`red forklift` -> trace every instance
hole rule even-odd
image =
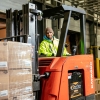
[[[87,54],[86,48],[85,25],[85,16],[86,12],[77,8],[70,6],[63,5],[55,8],[49,9],[43,11],[43,17],[48,18],[56,19],[60,18],[64,18],[63,23],[63,25],[61,31],[60,39],[57,53],[56,57],[43,57],[39,58],[39,67],[40,77],[42,74],[44,78],[41,79],[41,100],[95,100],[95,96],[94,77],[94,68],[93,59],[93,55],[91,55]],[[63,57],[62,54],[66,43],[66,39],[68,34],[68,30],[71,16],[72,18],[73,16],[74,20],[80,20],[80,42],[78,46],[73,46],[72,55],[70,56]],[[76,51],[77,47],[79,51],[79,54],[76,55]]]
[[[91,55],[87,54],[86,48],[85,27],[85,16],[86,12],[84,10],[69,6],[64,5],[50,9],[44,10],[43,13],[43,17],[46,18],[50,18],[55,19],[60,18],[64,18],[63,25],[61,30],[61,34],[57,53],[56,57],[38,57],[38,39],[37,20],[42,20],[42,12],[38,10],[37,9],[36,5],[32,3],[27,4],[22,6],[22,10],[14,10],[12,13],[12,9],[6,10],[6,27],[7,37],[0,40],[14,41],[27,43],[31,43],[33,47],[33,54],[32,58],[33,60],[32,64],[33,76],[33,90],[34,100],[95,100],[95,96],[94,77],[94,68],[93,55]],[[76,20],[80,20],[80,37],[81,41],[80,41],[78,46],[73,46],[73,51],[71,56],[62,56],[63,51],[65,46],[66,40],[68,34],[68,30],[71,16],[72,17]],[[76,54],[77,49],[79,50],[79,54]],[[20,26],[21,24],[22,22],[22,26]]]

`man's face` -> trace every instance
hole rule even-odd
[[[52,31],[48,31],[47,30],[46,35],[49,39],[52,39],[53,37],[53,32]]]

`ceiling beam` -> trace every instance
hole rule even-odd
[[[82,0],[67,0],[70,2],[79,2],[79,4],[82,4],[85,3],[83,4],[87,3],[96,2],[98,0],[93,1],[95,0],[86,0],[88,1]]]
[[[88,4],[87,2],[85,5],[83,1],[83,6],[88,6],[86,7],[93,5],[91,6],[96,5],[98,5],[100,2],[100,1],[96,2],[95,1]],[[80,4],[79,3],[79,5],[80,5]],[[81,3],[81,5],[82,5],[82,4]]]

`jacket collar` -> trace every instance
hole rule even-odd
[[[45,40],[51,43],[53,41],[51,40],[47,37],[46,38],[46,34],[43,38],[43,40]]]

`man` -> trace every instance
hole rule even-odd
[[[54,37],[54,33],[52,29],[52,28],[47,27],[45,31],[45,37],[44,35],[43,40],[40,44],[39,51],[39,55],[44,55],[48,57],[52,56],[56,56],[58,48],[59,43],[59,39],[58,39]],[[69,54],[66,49],[65,47],[64,49],[63,56],[69,55]]]

